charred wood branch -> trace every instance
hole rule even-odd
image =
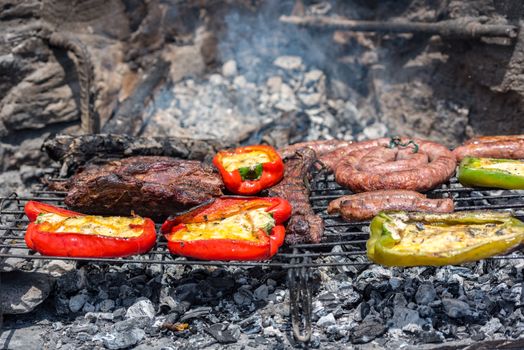
[[[478,19],[470,18],[465,18],[454,20],[447,20],[433,23],[415,22],[364,21],[322,16],[307,16],[303,17],[293,16],[280,16],[280,22],[302,26],[330,30],[342,30],[366,32],[399,33],[411,33],[434,34],[449,38],[474,39],[484,37],[501,37],[516,38],[519,30],[518,26],[508,25],[482,24]]]
[[[51,34],[48,38],[50,46],[54,46],[65,49],[73,54],[75,58],[75,63],[79,80],[80,92],[81,130],[86,134],[98,133],[100,129],[99,120],[93,108],[94,99],[92,87],[94,79],[94,70],[89,53],[86,46],[78,39],[69,35],[55,32]]]
[[[64,33],[56,32],[49,26],[45,24],[38,24],[34,25],[30,25],[20,32],[39,38],[45,42],[51,47],[55,47],[63,49],[71,53],[76,67],[80,89],[80,104],[81,126],[83,133],[87,134],[99,132],[99,120],[98,115],[94,112],[93,103],[95,96],[92,87],[94,79],[94,69],[87,46],[74,36]],[[13,37],[11,40],[18,39]]]
[[[209,160],[219,149],[238,146],[234,144],[227,144],[218,140],[205,140],[187,139],[167,137],[163,138],[138,138],[122,135],[106,134],[82,135],[81,136],[59,135],[45,141],[43,147],[52,159],[62,163],[61,176],[66,176],[79,166],[94,158],[123,157],[138,155],[152,155],[177,157],[186,159]]]
[[[122,102],[118,109],[106,123],[102,129],[104,133],[124,134],[138,136],[145,123],[143,117],[144,111],[155,90],[165,78],[168,75],[170,64],[162,59],[158,59],[143,76],[142,80],[140,81],[132,94]]]

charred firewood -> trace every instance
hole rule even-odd
[[[136,138],[124,135],[102,134],[79,136],[59,135],[45,141],[43,147],[51,159],[62,162],[61,176],[65,176],[71,173],[79,166],[94,158],[107,158],[108,156],[123,157],[138,155],[153,155],[177,157],[186,159],[209,160],[219,149],[238,146],[234,144],[230,144],[217,140],[200,140],[165,137],[166,138]]]
[[[158,87],[168,74],[170,65],[165,61],[161,59],[157,59],[142,77],[142,79],[129,97],[122,102],[118,109],[102,128],[102,132],[107,133],[124,134],[137,136],[143,127],[144,123],[143,117],[145,108],[152,97],[154,90]]]
[[[436,34],[444,37],[469,39],[485,37],[502,37],[517,38],[518,27],[512,25],[492,24],[483,24],[478,20],[474,18],[463,18],[455,20],[447,20],[434,23],[414,22],[399,22],[369,21],[353,20],[339,17],[313,16],[297,17],[299,16],[280,16],[280,22],[307,27],[330,30],[342,30],[366,32],[399,33],[413,33]]]
[[[280,148],[289,144],[293,144],[305,139],[312,122],[309,117],[305,112],[285,112],[279,117],[268,123],[263,125],[257,130],[254,131],[249,137],[244,140],[241,140],[241,143],[246,145],[255,144],[269,144],[276,148]]]

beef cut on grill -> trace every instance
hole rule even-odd
[[[292,215],[288,222],[286,229],[286,244],[292,244],[310,242],[320,242],[324,229],[322,218],[315,214],[310,204],[309,197],[310,191],[306,184],[309,179],[310,174],[310,170],[317,158],[314,150],[306,147],[295,149],[291,153],[283,149],[279,151],[283,158],[285,165],[285,172],[284,177],[280,183],[269,189],[269,195],[283,198],[290,202],[292,209]]]
[[[65,199],[65,204],[70,208],[85,213],[113,215],[130,215],[132,211],[139,215],[156,218],[162,218],[202,203],[212,198],[222,195],[223,184],[218,174],[214,173],[212,168],[198,161],[152,156],[137,156],[109,162],[103,165],[90,165],[81,172],[73,176],[68,183],[68,193]]]

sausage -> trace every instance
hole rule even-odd
[[[345,221],[360,221],[370,219],[382,211],[394,210],[417,211],[436,213],[448,213],[453,212],[454,208],[453,200],[449,198],[439,199],[429,199],[424,195],[415,191],[401,190],[378,190],[380,191],[367,192],[351,195],[344,196],[330,202],[327,210],[329,214],[339,213]]]
[[[340,148],[346,147],[354,142],[352,141],[346,141],[334,139],[331,140],[306,141],[283,147],[278,150],[282,158],[291,157],[298,151],[302,149],[307,148],[312,149],[316,153],[317,157],[319,157],[325,154],[333,151]]]
[[[473,138],[467,141],[461,146],[457,147],[453,152],[457,160],[460,161],[466,156],[479,157],[511,159],[524,159],[524,135],[505,135],[501,136],[486,136]]]
[[[319,156],[319,160],[329,169],[334,172],[337,166],[341,160],[345,158],[349,154],[358,151],[371,148],[376,147],[382,144],[388,144],[390,140],[389,138],[379,138],[379,139],[363,141],[349,144],[339,147],[336,149]]]
[[[379,172],[407,170],[419,166],[425,166],[429,160],[427,154],[416,152],[418,153],[413,153],[412,149],[405,148],[401,149],[395,148],[393,149],[377,147],[371,150],[360,159],[359,168],[364,171]]]
[[[484,143],[489,142],[513,141],[518,140],[524,140],[524,135],[496,135],[492,136],[480,136],[474,137],[464,142],[465,145],[468,144]]]
[[[335,169],[335,179],[340,185],[348,188],[354,192],[400,189],[419,191],[427,191],[447,181],[455,172],[456,160],[453,154],[444,146],[434,142],[417,139],[412,140],[418,145],[418,150],[423,156],[407,157],[403,148],[392,150],[388,148],[389,139],[378,139],[376,147],[370,147],[351,153],[339,162]],[[361,160],[376,158],[371,169]],[[402,137],[401,143],[405,144],[410,140]],[[414,151],[412,147],[406,147],[405,149]],[[423,157],[427,157],[427,162],[423,163]]]

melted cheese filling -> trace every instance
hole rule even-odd
[[[390,248],[395,251],[408,254],[442,256],[447,256],[451,252],[466,249],[496,241],[506,240],[512,238],[519,233],[510,226],[501,223],[457,225],[445,226],[433,223],[411,223],[394,224],[393,222],[385,227],[392,233],[392,237],[398,241],[396,245]]]
[[[516,161],[502,162],[493,162],[487,159],[480,161],[480,165],[482,169],[491,170],[498,170],[506,172],[517,175],[524,176],[524,162],[515,160]]]
[[[264,208],[260,208],[231,216],[220,220],[198,223],[187,224],[185,229],[175,232],[172,238],[184,241],[218,239],[226,239],[239,240],[254,241],[258,240],[257,232],[261,229],[267,233],[275,226],[275,222],[271,214],[266,212]]]
[[[267,163],[271,161],[269,157],[265,152],[259,151],[251,151],[253,152],[241,153],[228,156],[222,158],[222,163],[227,172],[231,172],[239,168],[246,167],[253,167],[259,164]]]
[[[57,233],[76,233],[90,235],[98,235],[114,237],[135,237],[140,236],[143,232],[144,219],[140,217],[116,217],[88,216],[66,217],[51,213],[47,213],[38,215],[36,223],[42,225],[41,230]]]

